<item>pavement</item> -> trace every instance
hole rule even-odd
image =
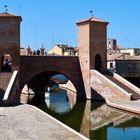
[[[24,104],[25,105],[21,105],[13,107],[0,107],[0,140],[87,140],[89,139],[85,137],[79,133],[60,122],[54,118],[35,107],[30,105]]]
[[[120,109],[130,112],[137,114],[139,114],[140,116],[140,100],[128,100],[114,99],[106,99],[106,103],[110,106]]]

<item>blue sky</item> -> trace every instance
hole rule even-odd
[[[21,46],[27,48],[28,44],[34,49],[40,48],[43,44],[46,50],[51,49],[53,44],[57,44],[58,43],[71,45],[78,46],[78,37],[77,28],[75,23],[81,20],[86,19],[90,17],[90,10],[94,10],[93,11],[94,18],[95,17],[101,18],[111,23],[108,26],[108,38],[116,38],[119,45],[128,48],[133,47],[140,47],[140,0],[0,0],[0,12],[5,11],[4,5],[8,5],[8,11],[15,14],[22,16],[23,20],[21,24]]]

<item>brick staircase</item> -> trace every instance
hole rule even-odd
[[[130,88],[126,85],[114,78],[112,74],[108,73],[105,73],[104,71],[103,75],[105,76],[110,80],[123,89],[127,92],[133,95],[131,95],[131,100],[133,100],[140,99],[140,94],[136,93],[133,89]]]
[[[8,73],[4,72],[6,73],[0,73],[0,106],[2,104],[2,100],[4,96],[4,94],[8,85],[10,80],[13,73]]]

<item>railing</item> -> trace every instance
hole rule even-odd
[[[94,89],[95,87],[93,86],[97,86],[95,84],[95,82],[99,82],[99,80],[97,81],[93,81],[96,79],[94,78],[99,78],[101,83],[97,83],[99,84],[106,89],[106,91],[106,93],[108,89],[110,92],[110,90],[114,93],[111,95],[111,94],[109,91],[108,97],[103,97],[106,98],[113,98],[111,97],[112,95],[113,96],[115,92],[115,94],[117,97],[123,99],[123,98],[126,99],[130,100],[131,98],[131,94],[127,92],[123,89],[113,82],[97,71],[95,70],[91,70],[90,73],[91,71],[91,75],[92,77],[90,83],[91,81],[91,86],[92,84]],[[99,93],[103,95],[101,96],[107,96],[104,94],[104,90],[103,93]],[[97,87],[98,89],[98,86]],[[106,88],[105,87],[106,85]]]
[[[116,73],[113,73],[113,77],[122,83],[127,86],[131,89],[135,91],[136,93],[140,94],[140,88],[136,87],[136,86],[125,79]]]
[[[12,104],[13,104],[14,101],[13,101],[16,95],[15,96],[16,92],[17,90],[18,92],[17,88],[19,88],[18,84],[19,84],[17,79],[18,77],[17,78],[18,72],[19,71],[14,71],[9,83],[5,92],[3,99],[3,103],[7,105]]]
[[[129,72],[125,71],[127,72],[121,72],[117,71],[114,73],[116,73],[123,77],[130,78],[132,77],[133,79],[134,77],[139,78],[140,76],[140,72]]]

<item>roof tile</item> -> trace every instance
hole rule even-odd
[[[108,22],[98,18],[88,18],[88,19],[77,22],[76,24],[86,23],[89,22],[97,22],[104,23],[108,24]]]
[[[21,20],[22,20],[21,16],[18,16],[14,14],[6,12],[2,12],[4,13],[0,13],[0,17],[15,17],[20,19]]]

